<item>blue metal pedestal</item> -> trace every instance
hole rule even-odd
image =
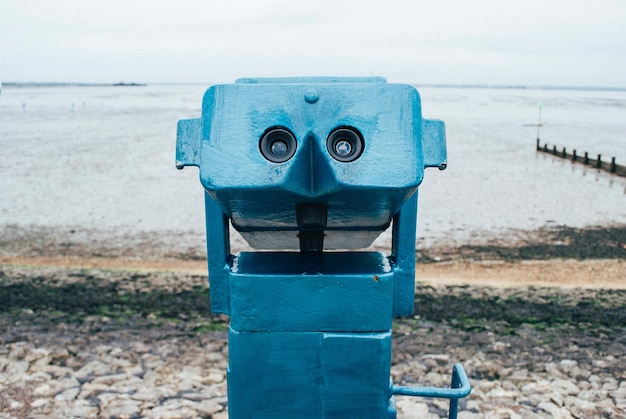
[[[228,382],[230,418],[388,418],[391,398],[389,383],[391,359],[391,315],[393,300],[393,273],[385,256],[380,253],[325,253],[317,255],[294,253],[243,253],[235,260],[236,270],[230,272],[231,317]],[[280,262],[280,274],[270,272]]]
[[[242,79],[233,84],[212,86],[205,92],[201,117],[178,121],[176,167],[197,166],[205,192],[208,262],[212,311],[230,315],[228,385],[230,418],[396,418],[395,395],[414,395],[451,398],[451,418],[456,416],[456,400],[470,393],[469,383],[461,366],[455,366],[451,389],[397,387],[390,384],[392,317],[412,315],[414,302],[415,258],[418,188],[428,167],[446,168],[445,127],[443,121],[422,119],[420,95],[413,86],[387,83],[383,78],[320,78]],[[261,251],[231,255],[228,226],[233,226],[252,247]],[[392,224],[392,244],[389,254],[362,251]]]

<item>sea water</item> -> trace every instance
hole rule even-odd
[[[176,122],[180,119],[200,117],[202,95],[208,85],[152,85],[140,86],[3,86],[0,99],[0,227],[92,231],[111,236],[156,233],[178,240],[202,240],[204,225],[203,193],[196,168],[175,169]],[[586,227],[626,224],[626,179],[535,151],[537,134],[546,143],[603,156],[604,161],[616,156],[617,163],[626,165],[626,90],[579,90],[455,87],[425,87],[419,87],[424,117],[445,120],[448,150],[447,170],[428,169],[419,192],[418,241],[424,243],[461,242],[554,226]]]
[[[626,179],[535,151],[538,134],[541,142],[577,150],[581,156],[586,150],[593,156],[601,153],[605,161],[614,156],[617,162],[626,165],[626,91],[478,88],[456,89],[441,89],[421,88],[424,115],[446,120],[449,166],[443,173],[429,172],[420,190],[420,234],[425,240],[451,238],[464,240],[523,230],[562,226],[579,227],[615,225],[626,222]]]

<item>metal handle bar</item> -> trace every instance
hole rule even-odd
[[[458,411],[458,400],[469,395],[471,391],[471,386],[466,372],[461,364],[455,364],[453,368],[451,388],[422,387],[408,386],[391,386],[391,393],[394,395],[399,395],[423,397],[441,398],[450,399],[449,419],[456,419]]]

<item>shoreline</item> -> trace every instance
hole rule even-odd
[[[626,289],[626,260],[616,259],[593,259],[585,260],[563,259],[550,259],[546,260],[531,260],[509,261],[488,260],[474,261],[461,260],[431,263],[416,263],[416,284],[451,285],[458,286],[465,285],[495,287],[499,288],[534,287],[582,288],[591,289]],[[16,256],[0,255],[0,267],[6,266],[14,268],[43,268],[55,270],[82,269],[91,269],[109,271],[157,272],[183,273],[204,276],[208,275],[206,261],[200,260],[116,258],[63,256]]]
[[[452,239],[430,246],[418,242],[416,250],[416,282],[437,285],[466,285],[501,287],[533,286],[539,287],[590,288],[626,289],[626,224],[582,228],[562,227],[544,228],[533,231],[512,230],[496,235],[477,235],[473,240],[460,242]],[[206,250],[203,232],[118,232],[4,225],[0,227],[0,266],[49,268],[57,270],[70,269],[92,269],[122,271],[173,272],[207,276]],[[249,250],[242,238],[233,232],[231,236],[232,253]],[[389,252],[387,232],[367,250]]]

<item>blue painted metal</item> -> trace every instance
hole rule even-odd
[[[177,148],[177,166],[195,165],[200,167],[201,182],[236,228],[253,247],[261,249],[296,249],[300,246],[294,231],[299,231],[294,203],[323,203],[328,206],[327,223],[324,229],[324,249],[365,248],[388,226],[389,222],[422,181],[425,166],[445,165],[445,141],[442,123],[423,123],[419,95],[412,86],[382,83],[379,79],[363,82],[335,83],[314,79],[301,85],[302,78],[285,82],[242,83],[213,86],[205,93],[202,119],[179,121]],[[366,140],[364,150],[360,158],[348,164],[329,158],[326,148],[326,139],[331,130],[341,126],[356,127]],[[298,139],[297,149],[293,158],[281,164],[268,162],[259,151],[259,139],[269,127],[285,127]],[[309,104],[305,97],[316,91],[318,101]],[[428,143],[424,147],[422,139],[423,124],[426,128]],[[381,161],[385,162],[385,176],[381,176]]]
[[[420,97],[412,86],[386,83],[384,78],[291,78],[287,79],[239,79],[235,84],[212,86],[204,96],[201,118],[179,121],[176,152],[176,167],[197,166],[200,170],[200,180],[206,191],[206,219],[209,275],[212,311],[230,315],[228,384],[229,414],[232,418],[272,417],[277,418],[331,418],[335,417],[396,418],[394,395],[435,391],[389,386],[392,318],[413,312],[417,194],[426,167],[446,168],[445,131],[443,122],[422,119]],[[393,222],[391,254],[356,250],[367,246]],[[255,248],[273,251],[230,253],[229,223]],[[455,369],[452,387],[465,386],[464,371]],[[456,399],[449,389],[437,396]]]
[[[456,418],[458,411],[458,400],[468,396],[471,391],[471,386],[465,370],[461,364],[455,364],[453,370],[451,388],[418,387],[412,386],[392,386],[391,390],[392,394],[397,395],[425,397],[450,399],[450,403],[449,418]]]

